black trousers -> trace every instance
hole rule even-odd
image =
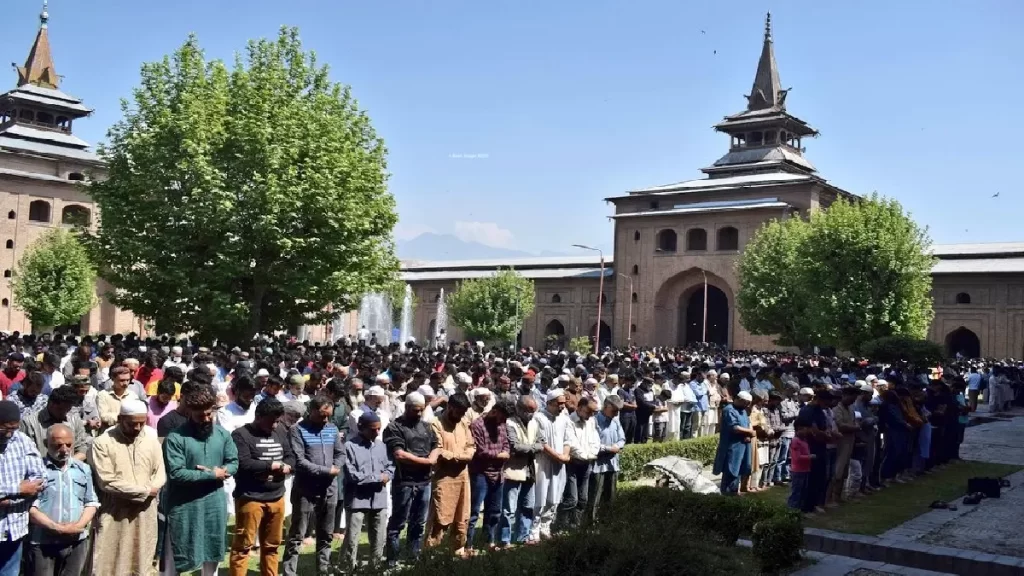
[[[635,430],[637,426],[637,421],[635,412],[631,411],[622,411],[619,415],[620,424],[623,430],[625,438],[625,442],[628,444],[633,443],[634,439]]]
[[[567,478],[561,502],[558,507],[557,522],[559,530],[571,530],[579,527],[584,519],[584,514],[588,506],[590,475],[590,463],[573,460],[565,465]]]
[[[43,545],[29,543],[26,538],[25,570],[24,575],[29,576],[81,576],[88,558],[88,553],[90,548],[88,539],[83,539],[71,544]]]

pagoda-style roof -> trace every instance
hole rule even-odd
[[[26,84],[0,95],[0,100],[5,100],[9,102],[31,104],[64,114],[75,119],[91,114],[92,110],[83,104],[81,99],[67,94],[57,89],[46,88],[30,84]]]

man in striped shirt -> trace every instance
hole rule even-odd
[[[15,403],[5,400],[0,402],[0,576],[17,576],[20,572],[23,544],[28,531],[29,511],[36,496],[43,488],[45,471],[42,459],[35,443],[19,430],[20,410]]]

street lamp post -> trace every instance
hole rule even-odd
[[[599,355],[600,351],[601,320],[603,304],[603,287],[605,272],[605,262],[602,251],[600,249],[584,245],[576,244],[572,246],[591,251],[595,251],[599,253],[600,259],[600,268],[599,291],[598,302],[597,319],[595,335],[594,351],[595,355]]]
[[[629,281],[629,292],[630,292],[628,309],[627,332],[627,346],[631,346],[632,323],[631,321],[632,317],[632,306],[633,282],[632,277],[622,273],[617,274]]]

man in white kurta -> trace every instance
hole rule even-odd
[[[545,409],[538,411],[534,417],[538,425],[537,441],[543,445],[543,450],[536,456],[536,475],[534,509],[534,520],[529,539],[533,541],[551,537],[551,525],[555,518],[558,505],[561,501],[566,481],[565,463],[570,460],[570,444],[566,432],[569,422],[565,409],[564,389],[554,388],[547,393]]]
[[[679,375],[673,386],[671,396],[668,402],[668,419],[666,439],[670,441],[689,438],[693,436],[692,419],[693,410],[696,403],[696,397],[689,383],[689,374],[684,372]]]

